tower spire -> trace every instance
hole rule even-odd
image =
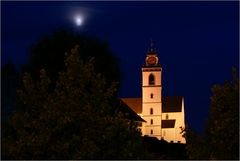
[[[152,55],[152,54],[156,55],[156,50],[154,42],[152,38],[150,40],[150,46],[148,50],[148,55]]]
[[[146,66],[156,66],[160,65],[158,63],[158,57],[156,51],[155,45],[152,39],[150,39],[150,48],[149,46],[148,51],[146,57],[146,61],[145,59],[146,63]]]
[[[153,48],[154,45],[153,40],[151,37],[150,42],[150,48]]]

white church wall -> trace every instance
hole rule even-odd
[[[162,131],[162,135],[163,139],[169,142],[178,143],[186,143],[185,138],[182,137],[182,134],[180,134],[180,131],[175,128],[163,128]]]
[[[161,103],[143,103],[142,106],[142,116],[155,115],[160,115],[161,113],[161,105],[162,107]],[[153,114],[150,113],[152,107],[153,111]]]
[[[145,131],[145,122],[143,122],[141,127],[140,127],[142,135],[144,136],[146,132]]]
[[[170,142],[172,141],[175,142],[175,129],[173,128],[163,128],[162,131],[162,138],[167,141]]]
[[[185,124],[184,109],[184,100],[182,100],[182,112],[178,112],[164,113],[162,115],[162,119],[164,120],[169,119],[167,120],[172,120],[172,119],[176,120],[175,122],[175,126],[174,130],[173,128],[163,128],[163,132],[164,130],[166,134],[166,137],[165,137],[169,143],[171,140],[171,139],[175,142],[177,143],[179,141],[182,143],[186,143],[186,141],[184,137],[182,136],[181,131],[182,131],[180,127],[185,128]]]
[[[161,77],[161,71],[146,71],[148,72],[144,71],[146,72],[142,72],[142,86],[149,86],[149,75],[152,73],[154,75],[155,79],[155,85],[161,85],[161,80],[162,82]],[[149,68],[150,69],[155,69],[153,68]],[[144,68],[144,69],[148,69],[148,68]]]
[[[144,102],[161,102],[161,96],[162,98],[161,93],[162,88],[160,86],[158,87],[153,86],[151,87],[143,87],[142,92],[143,103]]]
[[[159,115],[155,116],[146,116],[142,118],[146,121],[145,126],[160,126],[161,124],[161,116]],[[151,119],[153,123],[151,125]]]
[[[161,130],[160,126],[145,126],[145,135],[148,135],[149,136],[161,138]]]
[[[147,116],[143,116],[143,119],[147,122],[145,123],[144,124],[144,134],[147,135],[151,136],[160,137],[161,135],[161,116],[159,115],[145,115]]]

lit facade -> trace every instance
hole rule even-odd
[[[158,60],[159,60],[155,48],[151,47],[148,51],[146,58],[145,63],[142,67],[142,98],[125,98],[121,99],[123,102],[145,120],[140,128],[143,135],[159,138],[157,139],[163,139],[169,142],[180,143],[186,143],[185,139],[181,133],[181,128],[185,128],[184,103],[184,98],[181,96],[176,96],[162,97],[162,67]]]

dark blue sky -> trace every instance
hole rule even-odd
[[[43,36],[53,32],[56,28],[63,27],[67,27],[78,32],[84,32],[109,42],[111,49],[117,56],[120,62],[122,75],[123,79],[121,85],[120,97],[141,97],[141,67],[144,62],[151,37],[154,40],[160,62],[163,67],[163,94],[168,96],[181,95],[185,96],[185,108],[186,118],[189,126],[199,132],[202,131],[204,122],[206,120],[209,107],[212,85],[218,83],[222,84],[227,79],[231,79],[231,67],[234,66],[238,67],[239,61],[239,5],[237,1],[227,2],[222,1],[218,2],[210,2],[208,1],[196,2],[101,2],[25,2],[1,2],[1,61],[3,66],[9,59],[17,65],[27,63],[27,53],[30,45],[36,42]],[[78,27],[74,24],[73,17],[75,13],[80,13],[84,15],[83,25]]]

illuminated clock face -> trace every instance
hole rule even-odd
[[[155,57],[149,57],[147,60],[147,64],[152,65],[158,64],[157,63],[157,58]]]

